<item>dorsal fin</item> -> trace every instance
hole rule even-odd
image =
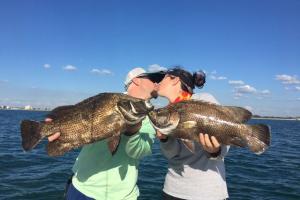
[[[118,148],[120,142],[120,138],[122,138],[118,135],[119,136],[114,136],[110,138],[109,137],[107,144],[108,142],[108,147],[112,155],[114,155],[116,152]]]
[[[74,108],[74,105],[67,105],[65,106],[61,106],[57,107],[50,112],[46,117],[49,118],[54,119],[58,117],[59,116],[63,116],[65,112],[66,112],[70,109]]]
[[[229,106],[224,106],[225,110],[226,108],[226,114],[227,112],[228,116],[231,116],[234,121],[239,123],[243,123],[248,121],[252,117],[252,113],[246,109],[241,107]]]

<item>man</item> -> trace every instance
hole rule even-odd
[[[138,170],[139,160],[145,156],[151,154],[151,149],[155,136],[155,132],[153,128],[150,124],[149,119],[146,117],[140,125],[130,128],[127,133],[122,134],[119,146],[117,152],[112,156],[108,148],[106,139],[95,143],[84,146],[76,160],[72,170],[74,174],[72,181],[67,191],[67,199],[77,200],[82,199],[120,200],[122,199],[131,200],[135,200],[139,195],[139,191],[136,184],[138,176]],[[162,79],[165,74],[157,73],[147,73],[143,68],[135,68],[129,72],[125,81],[125,89],[128,95],[143,99],[149,99],[153,97],[157,97],[157,93],[155,91],[155,85],[154,81],[158,81]],[[59,133],[56,133],[48,138],[50,142],[59,137]]]

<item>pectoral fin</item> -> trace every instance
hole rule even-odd
[[[241,138],[237,137],[233,137],[233,139],[232,137],[229,143],[230,145],[234,145],[240,147],[245,147],[247,145],[245,141]]]
[[[198,129],[197,122],[195,121],[186,121],[178,125],[177,130],[184,130],[184,132],[191,134],[200,132],[199,127]]]
[[[182,123],[183,128],[187,129],[196,128],[197,122],[193,121],[187,121]]]
[[[108,147],[110,151],[112,154],[113,155],[115,154],[118,148],[120,141],[120,136],[114,136],[108,139]]]
[[[190,152],[195,153],[195,146],[194,142],[190,140],[183,139],[181,140],[184,145]]]

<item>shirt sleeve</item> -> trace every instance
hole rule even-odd
[[[135,159],[140,159],[152,153],[152,144],[154,143],[155,135],[155,131],[150,122],[148,117],[146,117],[142,123],[142,126],[139,132],[134,135],[130,136],[124,136],[125,139],[127,139],[125,150],[128,155],[129,156]]]

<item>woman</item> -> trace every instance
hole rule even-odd
[[[224,145],[221,145],[214,136],[210,137],[206,134],[199,133],[199,140],[201,144],[195,144],[195,153],[193,153],[188,150],[180,139],[165,136],[158,132],[157,136],[161,141],[160,145],[162,153],[168,160],[168,171],[165,180],[163,191],[163,199],[165,200],[192,199],[219,200],[228,198],[227,188],[225,178],[225,174],[224,157],[228,151],[229,147]],[[191,99],[195,87],[202,88],[205,82],[205,74],[201,71],[193,74],[178,67],[167,71],[163,80],[159,83],[158,90],[159,95],[168,99],[170,103],[176,103],[185,100]],[[201,95],[200,99],[206,101],[210,101],[213,103],[218,103],[211,95],[207,94]]]

